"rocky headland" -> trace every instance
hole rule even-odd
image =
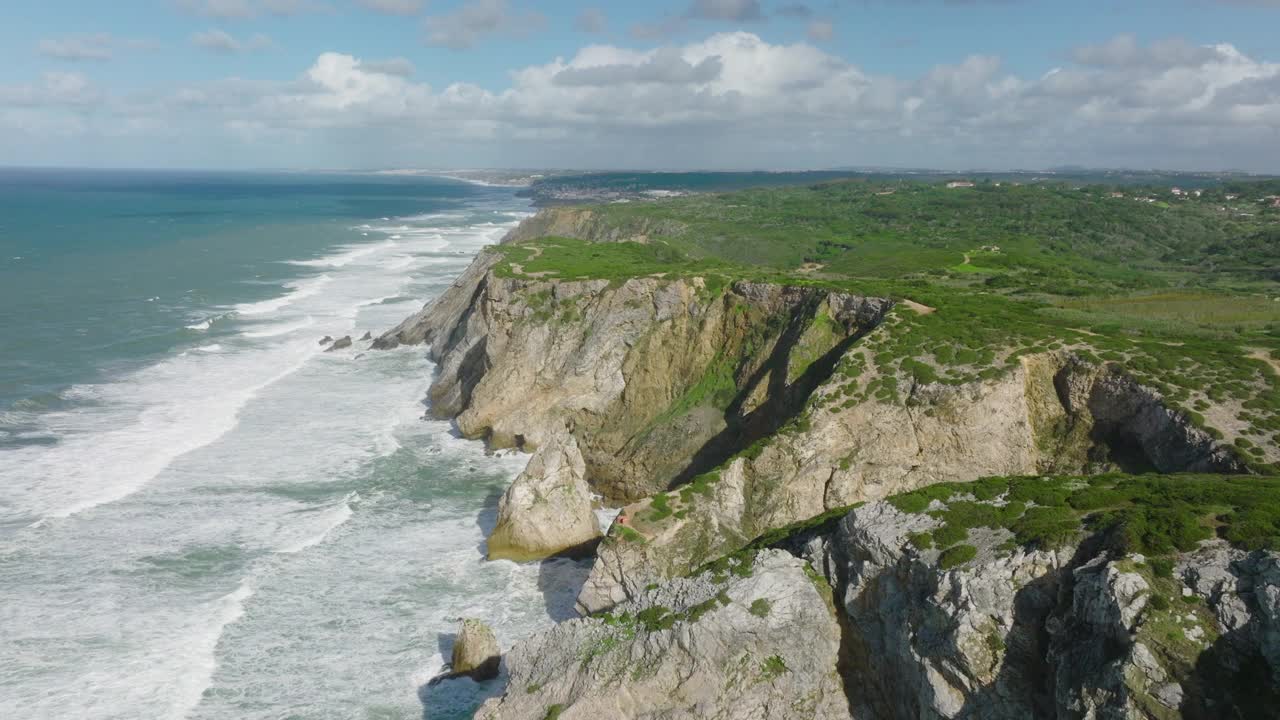
[[[531,453],[530,464],[502,498],[488,556],[524,561],[594,545],[599,536],[591,494],[623,510],[595,551],[595,564],[578,598],[579,618],[528,639],[507,653],[507,692],[479,710],[483,718],[713,717],[726,718],[1253,717],[1280,685],[1280,558],[1219,533],[1167,541],[1171,525],[1213,518],[1225,528],[1224,509],[1195,495],[1204,513],[1189,520],[1123,515],[1174,491],[1157,488],[1140,497],[1117,489],[1114,472],[1194,473],[1205,488],[1252,470],[1239,449],[1123,361],[1101,359],[1087,340],[999,350],[958,380],[884,365],[884,353],[936,309],[893,293],[862,293],[803,283],[676,272],[603,277],[526,268],[559,238],[642,245],[683,231],[678,223],[644,218],[614,223],[588,208],[544,210],[480,256],[439,299],[374,341],[375,348],[422,343],[438,367],[428,396],[433,415],[454,420],[463,436]],[[1101,489],[1117,493],[1107,515],[1082,513],[1075,500]],[[1241,514],[1251,489],[1218,504]],[[1257,479],[1259,494],[1277,491],[1272,481]],[[1138,521],[1157,527],[1145,536],[1131,530]]]

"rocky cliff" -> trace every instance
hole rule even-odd
[[[830,535],[811,540],[804,552],[832,581],[846,618],[847,690],[855,705],[855,718],[1084,718],[1263,717],[1273,711],[1280,673],[1277,602],[1280,592],[1280,555],[1235,550],[1219,539],[1204,542],[1196,549],[1159,562],[1116,547],[1111,537],[1087,534],[1054,550],[1031,550],[1013,544],[1009,530],[984,528],[968,534],[971,559],[953,563],[945,550],[918,547],[919,534],[938,529],[940,522],[929,514],[904,513],[888,503],[874,503],[851,512]]]
[[[782,552],[768,551],[729,571],[709,572],[652,589],[605,616],[568,621],[521,644],[506,657],[510,676],[507,694],[484,705],[475,717],[486,720],[582,720],[642,718],[790,719],[803,720],[850,718],[837,667],[839,629],[825,582],[811,577],[804,562]]]
[[[940,482],[972,480],[980,476],[1113,470],[1124,461],[1163,471],[1243,472],[1243,463],[1179,413],[1164,406],[1159,395],[1128,379],[1119,368],[1093,366],[1067,353],[1024,356],[1000,378],[957,386],[910,385],[905,403],[870,399],[849,403],[846,388],[867,384],[877,372],[867,362],[853,378],[839,371],[818,387],[801,420],[688,487],[625,507],[629,533],[614,532],[599,548],[597,562],[578,601],[581,612],[600,611],[651,582],[679,575],[772,530],[849,505]]]
[[[797,413],[851,343],[877,325],[893,303],[887,300],[819,290],[742,282],[717,287],[700,278],[634,278],[623,281],[543,279],[496,271],[501,256],[492,251],[481,256],[436,302],[378,340],[378,347],[424,342],[440,368],[430,391],[432,413],[455,419],[462,433],[497,447],[537,448],[550,433],[568,426],[580,448],[592,487],[610,499],[629,501],[657,492],[719,463],[759,437],[766,436]]]
[[[1280,554],[1237,550],[1218,538],[1200,541],[1184,551],[1147,558],[1125,543],[1122,528],[1092,530],[1071,511],[1037,504],[1065,488],[1088,489],[1088,483],[1027,479],[994,494],[960,487],[934,495],[929,504],[894,501],[867,503],[821,528],[801,531],[777,543],[807,562],[808,582],[790,568],[779,551],[739,552],[689,579],[651,586],[610,613],[566,624],[522,644],[507,659],[517,683],[481,717],[539,717],[538,711],[558,706],[566,717],[633,717],[651,708],[646,717],[768,717],[794,699],[795,688],[828,688],[833,670],[848,708],[828,706],[829,716],[876,720],[931,718],[1257,718],[1273,716],[1280,680]],[[804,612],[789,608],[787,617],[803,617],[786,630],[803,634],[815,661],[803,672],[788,663],[787,681],[726,710],[722,697],[698,710],[678,700],[680,693],[741,686],[740,669],[757,665],[731,662],[745,642],[784,643],[740,610],[725,612],[710,623],[686,621],[688,602],[680,603],[667,635],[627,634],[605,654],[591,653],[618,618],[666,612],[672,595],[712,599],[715,582],[729,582],[736,603],[777,613],[782,587],[804,599]],[[829,647],[812,587],[833,600],[839,649]],[[944,528],[962,520],[987,524],[968,527],[959,545]],[[1045,515],[1057,518],[1058,537],[1044,531]],[[712,660],[691,676],[695,658]],[[698,678],[684,686],[671,678]],[[770,713],[751,713],[760,702]],[[816,673],[801,683],[799,672]]]
[[[1253,717],[1251,699],[1231,679],[1243,676],[1272,687],[1277,666],[1278,559],[1210,539],[1154,566],[1106,529],[1052,524],[1067,489],[1015,498],[1012,491],[971,498],[944,485],[987,477],[1124,472],[1246,473],[1238,454],[1177,405],[1126,370],[1124,355],[1106,362],[1081,341],[999,350],[961,374],[908,370],[889,342],[935,309],[912,302],[813,284],[788,285],[676,273],[591,279],[589,274],[526,273],[522,265],[559,236],[603,242],[650,242],[649,232],[675,236],[680,228],[604,225],[589,211],[555,209],[524,223],[505,242],[531,243],[532,253],[489,249],[437,300],[376,341],[377,347],[424,343],[438,368],[430,390],[431,413],[454,420],[462,435],[536,454],[504,502],[504,519],[489,548],[497,556],[528,558],[580,543],[593,532],[559,533],[565,517],[588,519],[586,487],[624,508],[600,546],[577,605],[584,616],[521,645],[508,658],[513,684],[481,717],[1010,717]],[[805,566],[771,552],[754,561],[742,548],[776,545],[785,536],[790,553],[806,561],[833,591],[834,621],[781,591]],[[800,670],[786,653],[763,655],[781,631],[806,634],[818,660]],[[790,625],[766,624],[741,637],[741,607],[787,607]],[[931,488],[947,492],[912,510],[893,498]],[[987,519],[951,528],[944,516],[955,506]],[[838,670],[841,702],[830,703],[831,679]],[[572,500],[553,506],[543,502],[552,489]],[[706,571],[707,562],[727,556],[735,563]],[[735,588],[726,600],[712,587],[727,581]]]
[[[432,413],[455,420],[463,435],[533,452],[554,433],[569,431],[581,454],[586,480],[594,491],[625,507],[626,530],[607,537],[579,603],[582,612],[600,611],[655,581],[680,575],[771,530],[838,508],[941,481],[965,481],[988,475],[1126,470],[1242,472],[1243,462],[1154,391],[1129,378],[1122,363],[1087,362],[1072,348],[1014,356],[977,379],[957,384],[923,381],[879,364],[876,351],[906,327],[904,315],[932,311],[912,303],[815,288],[684,276],[589,280],[527,275],[498,249],[487,251],[435,302],[377,340],[378,347],[425,342],[439,369],[430,391]],[[635,239],[636,228],[602,225],[590,210],[558,209],[542,212],[516,229],[503,243],[525,243],[549,233],[605,241]]]

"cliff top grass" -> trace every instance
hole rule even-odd
[[[1217,536],[1244,550],[1280,550],[1280,477],[1226,477],[1214,475],[1132,476],[1110,474],[1085,477],[992,477],[969,483],[944,483],[888,498],[888,502],[904,513],[927,513],[942,523],[936,530],[910,538],[916,548],[945,550],[964,542],[972,528],[1002,528],[1012,533],[1014,545],[1046,549],[1060,547],[1087,532],[1112,532],[1121,550],[1155,557],[1194,550],[1200,541]]]
[[[1028,353],[1067,350],[1090,362],[1117,364],[1213,435],[1234,444],[1243,458],[1265,470],[1280,459],[1280,215],[1265,199],[1280,192],[1280,181],[1241,183],[1205,191],[1200,197],[1172,197],[1168,188],[995,184],[953,189],[933,182],[845,182],[593,206],[593,220],[644,241],[598,243],[563,237],[540,238],[497,248],[505,257],[496,272],[509,277],[607,280],[616,284],[633,277],[702,277],[711,293],[736,280],[753,280],[904,300],[934,312],[895,309],[885,328],[858,345],[847,361],[876,369],[870,382],[847,383],[841,404],[873,398],[901,403],[915,383],[961,384],[1000,376]]]

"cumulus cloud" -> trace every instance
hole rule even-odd
[[[97,103],[102,97],[101,93],[82,73],[51,71],[43,74],[39,82],[25,85],[0,85],[0,105],[35,107],[45,106],[83,108]]]
[[[191,43],[195,46],[219,54],[235,54],[265,50],[273,47],[273,42],[268,36],[259,33],[251,36],[246,40],[242,41],[224,31],[216,29],[197,32],[191,36]]]
[[[1217,59],[1219,50],[1213,47],[1194,45],[1179,37],[1161,40],[1144,47],[1140,45],[1135,36],[1123,33],[1100,45],[1080,46],[1071,52],[1072,59],[1079,64],[1102,67],[1117,67],[1146,66],[1160,68],[1183,66],[1198,66]]]
[[[695,65],[685,60],[680,50],[673,48],[664,48],[650,54],[638,62],[622,62],[584,67],[569,67],[555,74],[552,79],[555,84],[564,86],[607,87],[625,84],[686,84],[707,83],[717,78],[722,68],[719,56],[705,57]]]
[[[460,50],[470,48],[487,36],[501,34],[517,35],[540,29],[545,23],[545,18],[537,13],[514,13],[505,0],[467,0],[452,13],[427,18],[425,41],[427,45]]]
[[[367,9],[383,14],[405,16],[415,15],[422,11],[424,4],[424,0],[358,0],[359,5]]]
[[[607,28],[607,19],[603,11],[595,7],[588,7],[583,10],[575,20],[574,25],[575,30],[586,33],[597,34],[605,32]]]
[[[361,61],[358,67],[368,72],[405,77],[409,77],[414,74],[415,68],[411,61],[402,57],[376,61]]]
[[[410,79],[406,63],[365,61],[342,53],[324,53],[294,81],[280,82],[238,79],[183,87],[146,103],[118,98],[107,104],[121,128],[148,117],[193,134],[199,128],[233,147],[254,147],[262,154],[283,152],[282,148],[362,148],[358,165],[380,156],[397,163],[628,166],[817,166],[875,164],[945,167],[1029,167],[1067,163],[1280,169],[1280,65],[1244,54],[1231,45],[1188,46],[1170,41],[1141,45],[1119,38],[1071,53],[1073,60],[1041,76],[1018,75],[993,55],[966,56],[911,77],[870,73],[809,43],[773,44],[747,32],[726,32],[692,43],[641,50],[594,44],[571,56],[514,70],[505,89],[487,89],[463,82],[437,87]],[[95,94],[86,78],[69,76],[2,90],[0,106],[19,100],[28,108],[44,104],[54,120]]]

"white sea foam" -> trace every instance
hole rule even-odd
[[[284,540],[284,544],[276,548],[275,552],[285,554],[294,554],[319,544],[334,530],[348,521],[353,514],[352,504],[360,501],[360,495],[353,490],[339,502],[329,507],[310,512],[316,519],[292,531],[295,535],[298,532],[310,533],[300,538]]]
[[[237,589],[213,602],[209,608],[212,621],[193,629],[193,635],[183,638],[176,649],[178,656],[169,659],[183,664],[185,672],[176,677],[176,684],[173,689],[172,718],[185,718],[198,706],[205,690],[210,684],[218,665],[216,654],[217,645],[226,627],[239,620],[244,615],[246,602],[253,596],[254,590],[246,579]]]
[[[290,288],[292,292],[279,297],[252,303],[241,304],[234,306],[234,311],[240,315],[260,315],[276,312],[301,300],[318,294],[333,279],[328,275],[323,275],[305,280],[285,283],[285,287]]]
[[[370,230],[378,249],[327,267],[325,275],[294,282],[283,297],[240,306],[218,324],[220,343],[203,345],[148,368],[64,393],[77,410],[44,413],[41,424],[60,439],[56,445],[8,450],[0,471],[0,519],[46,517],[50,520],[0,536],[0,608],[0,666],[21,669],[0,692],[0,716],[218,720],[304,716],[365,717],[392,706],[398,716],[421,715],[418,681],[444,661],[431,636],[453,631],[454,617],[484,613],[506,644],[549,623],[549,613],[567,613],[582,564],[535,566],[482,562],[483,503],[525,464],[526,455],[487,457],[481,445],[453,437],[448,423],[420,420],[431,367],[416,347],[356,356],[328,354],[301,330],[313,325],[334,337],[392,326],[465,267],[466,257],[430,255],[444,250],[473,253],[503,226],[458,229],[413,227],[393,249],[381,241],[388,233]],[[434,701],[466,707],[478,698],[472,691]]]
[[[139,490],[177,458],[214,441],[234,427],[240,409],[264,388],[297,371],[315,350],[308,341],[306,351],[294,346],[276,354],[283,360],[264,376],[261,368],[250,367],[243,359],[222,355],[177,357],[147,370],[107,391],[116,401],[101,412],[67,412],[47,418],[50,426],[64,439],[51,448],[24,448],[14,451],[14,471],[0,470],[0,475],[20,490],[17,500],[20,510],[53,518],[64,518],[125,497]],[[122,414],[133,414],[133,421],[123,421]],[[130,393],[141,393],[142,398],[129,398]],[[127,413],[131,404],[137,412]]]
[[[314,326],[316,322],[315,318],[310,315],[301,320],[262,326],[261,329],[247,330],[243,331],[242,335],[247,338],[267,338],[285,335]]]
[[[184,326],[188,329],[198,331],[206,331],[211,329],[213,325],[221,316],[213,316],[201,321]]]
[[[339,268],[344,267],[364,257],[395,246],[397,244],[389,240],[382,243],[357,245],[344,247],[341,252],[313,260],[299,260],[287,261],[287,264],[299,266],[329,268]]]

